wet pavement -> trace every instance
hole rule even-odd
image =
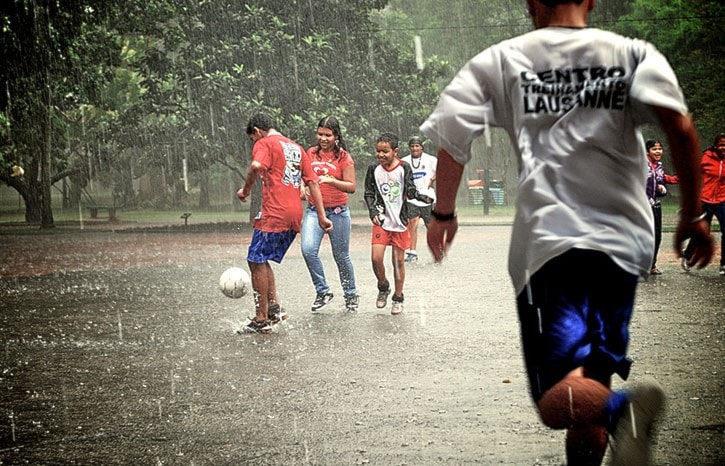
[[[509,226],[462,226],[448,259],[436,266],[426,248],[419,247],[420,260],[406,268],[405,311],[399,317],[375,308],[376,289],[369,258],[369,226],[359,221],[353,231],[352,257],[361,298],[360,312],[348,315],[327,240],[320,251],[336,298],[319,314],[308,310],[315,295],[297,241],[281,266],[274,266],[280,297],[291,318],[271,335],[236,335],[246,316],[253,314],[251,296],[229,300],[218,289],[218,277],[227,267],[244,265],[249,228],[218,228],[211,231],[116,231],[55,233],[51,235],[2,234],[0,281],[2,352],[0,356],[0,464],[314,465],[564,464],[563,433],[541,426],[528,395],[521,357],[513,293],[506,270]],[[632,330],[633,380],[647,373],[661,381],[669,395],[669,411],[660,428],[654,463],[662,465],[712,465],[725,463],[725,426],[723,362],[723,316],[725,281],[714,266],[685,275],[668,247],[673,238],[666,233],[659,266],[665,273],[641,285]]]

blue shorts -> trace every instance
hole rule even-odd
[[[271,260],[280,263],[298,233],[292,230],[281,232],[267,232],[256,229],[254,229],[252,238],[248,250],[247,261],[253,263],[265,263]]]
[[[573,249],[551,260],[532,276],[527,287],[517,298],[517,302],[524,358],[533,397],[536,402],[549,389],[574,369],[582,367],[588,376],[607,384],[612,374],[617,373],[626,380],[632,362],[626,356],[629,339],[629,324],[632,314],[638,277],[622,270],[603,252]]]

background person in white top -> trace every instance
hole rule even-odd
[[[423,151],[423,144],[421,138],[416,135],[410,138],[408,143],[410,154],[401,159],[410,164],[413,171],[414,182],[419,193],[429,196],[435,202],[435,191],[434,187],[437,164],[437,158]],[[417,241],[419,221],[422,218],[427,228],[432,219],[431,214],[433,203],[425,203],[416,199],[408,199],[408,205],[409,221],[408,226],[410,233],[410,249],[406,251],[405,262],[413,262],[417,260]]]
[[[588,14],[594,7],[594,0],[526,0],[536,30],[489,47],[468,62],[445,89],[435,110],[420,129],[438,146],[437,201],[428,230],[428,244],[437,262],[442,260],[456,234],[455,199],[465,163],[471,159],[471,143],[491,125],[507,130],[519,159],[519,186],[509,254],[509,271],[516,295],[524,358],[532,396],[544,424],[555,429],[567,429],[566,452],[568,464],[601,464],[612,434],[612,464],[644,465],[650,462],[650,429],[664,406],[664,390],[653,380],[611,391],[611,378],[615,373],[627,380],[631,363],[627,356],[629,329],[638,279],[649,276],[654,250],[653,215],[641,182],[646,178],[646,160],[639,125],[658,122],[665,131],[680,181],[681,216],[675,237],[677,247],[690,236],[699,247],[694,260],[702,267],[712,258],[713,244],[698,201],[701,185],[698,173],[699,140],[676,78],[666,59],[650,44],[586,26]]]

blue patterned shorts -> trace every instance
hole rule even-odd
[[[282,232],[267,232],[256,229],[254,229],[252,238],[248,250],[247,261],[254,263],[265,263],[271,260],[275,262],[280,263],[297,235],[296,231],[290,230]]]

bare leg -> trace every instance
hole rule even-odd
[[[265,263],[268,282],[268,286],[267,297],[268,300],[266,309],[275,304],[277,304],[277,300],[276,283],[274,274],[271,266],[269,263]]]
[[[392,251],[392,259],[394,275],[395,289],[395,296],[403,296],[403,290],[405,278],[405,250],[393,246]]]
[[[415,251],[417,250],[417,243],[418,229],[420,217],[410,218],[408,225],[408,228],[410,236],[411,241],[410,246],[410,250]]]
[[[384,258],[386,246],[381,244],[373,244],[372,246],[371,257],[372,265],[375,276],[379,285],[385,284],[387,281],[385,267],[384,262]]]
[[[271,269],[268,263],[256,263],[248,262],[251,273],[252,286],[254,294],[256,317],[259,320],[265,321],[268,319],[267,312],[268,303],[270,292],[270,281]],[[272,277],[272,286],[274,286],[274,281]]]

